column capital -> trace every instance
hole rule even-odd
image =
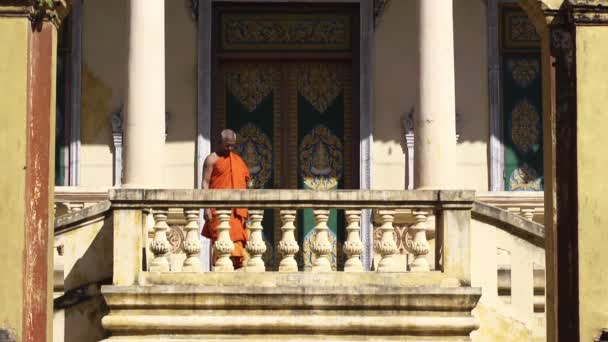
[[[67,15],[71,6],[72,0],[13,0],[0,4],[0,16],[25,17],[29,18],[35,26],[39,26],[42,22],[46,21],[50,22],[57,28],[60,26],[62,21]]]

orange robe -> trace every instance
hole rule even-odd
[[[230,152],[228,156],[218,158],[211,173],[209,184],[209,189],[246,189],[250,176],[248,168],[246,164],[237,154]],[[247,209],[243,208],[232,209],[230,220],[230,237],[235,245],[232,255],[239,266],[241,260],[245,255],[244,247],[248,238],[246,231],[245,223],[247,219]],[[201,234],[215,242],[218,237],[218,231],[217,227],[219,223],[215,209],[212,209],[212,219],[205,223]]]

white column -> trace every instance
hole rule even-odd
[[[449,188],[453,187],[456,136],[455,129],[455,85],[453,19],[452,0],[420,0],[420,28],[419,56],[420,70],[418,107],[416,111],[415,126],[415,187],[426,189]]]
[[[127,86],[127,103],[125,116],[124,137],[124,187],[161,187],[164,183],[165,100],[165,45],[164,10],[165,0],[129,0],[129,27]]]

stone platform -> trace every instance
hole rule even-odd
[[[103,325],[112,335],[107,341],[166,341],[170,340],[189,341],[317,341],[321,340],[338,341],[470,341],[469,334],[479,326],[472,314],[481,294],[480,288],[462,287],[443,287],[439,284],[449,284],[441,273],[411,274],[380,274],[372,272],[356,274],[336,273],[315,274],[309,273],[268,273],[255,274],[236,273],[226,274],[211,273],[195,274],[148,274],[141,280],[148,285],[120,286],[104,286],[102,290],[111,313],[103,319]]]

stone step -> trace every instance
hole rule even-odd
[[[210,341],[231,341],[235,340],[258,341],[276,340],[281,341],[349,341],[366,340],[381,341],[412,340],[437,341],[468,341],[470,332],[478,328],[478,322],[471,314],[481,295],[480,288],[462,287],[441,287],[437,285],[417,286],[396,286],[354,282],[350,285],[330,286],[321,281],[319,286],[255,285],[245,281],[242,285],[158,285],[104,286],[102,290],[111,313],[102,319],[103,325],[112,335],[107,341],[126,339],[133,341],[203,340]],[[237,278],[241,275],[231,274]]]

